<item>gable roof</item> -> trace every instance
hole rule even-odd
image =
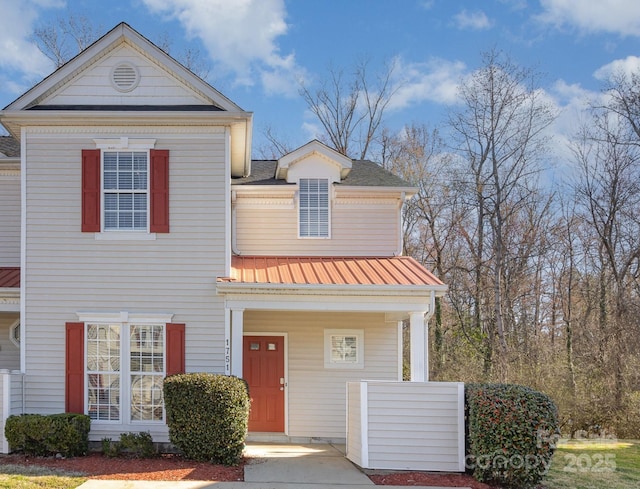
[[[242,109],[203,80],[197,76],[126,23],[122,22],[115,27],[88,47],[4,108],[6,111],[23,110],[39,105],[50,95],[86,69],[100,58],[124,43],[132,47],[152,60],[159,66],[167,67],[175,77],[216,106],[222,110],[242,112]]]
[[[238,106],[125,23],[121,23],[0,111],[0,121],[16,139],[20,139],[21,127],[32,125],[84,125],[88,123],[103,124],[112,124],[116,121],[145,126],[166,125],[167,120],[180,124],[224,125],[230,128],[231,136],[230,158],[232,176],[242,176],[250,173],[252,128],[252,113],[244,111]],[[180,88],[189,97],[182,97],[174,104],[164,103],[161,94],[154,98],[160,103],[149,105],[149,99],[136,95],[134,86],[127,94],[112,101],[102,102],[110,105],[88,105],[83,100],[77,105],[61,105],[56,98],[83,76],[88,76],[92,70],[102,68],[101,63],[111,54],[115,59],[119,49],[127,50],[129,54],[137,56]],[[111,85],[115,83],[116,64],[111,71]],[[91,94],[86,91],[81,95],[91,103]]]

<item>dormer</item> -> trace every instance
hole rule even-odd
[[[313,140],[301,147],[281,157],[277,162],[275,178],[298,184],[301,179],[325,179],[332,183],[338,183],[348,175],[352,167],[352,160],[325,145],[317,140]]]

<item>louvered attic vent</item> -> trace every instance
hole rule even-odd
[[[134,89],[138,85],[140,78],[139,72],[136,67],[129,63],[120,63],[114,67],[111,73],[111,82],[115,89],[121,92],[128,92]]]

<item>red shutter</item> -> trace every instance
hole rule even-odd
[[[150,202],[150,232],[161,233],[169,233],[169,150],[156,150],[152,149],[150,152],[150,190],[151,197]]]
[[[101,153],[99,149],[82,150],[82,232],[100,232],[100,189],[101,185],[100,164],[100,157]]]
[[[166,376],[185,372],[185,324],[171,323],[166,324],[166,356]]]
[[[66,368],[65,373],[66,377],[65,396],[65,412],[84,414],[84,323],[67,322],[66,325]]]

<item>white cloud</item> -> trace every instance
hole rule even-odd
[[[640,36],[640,3],[636,0],[599,0],[595,1],[575,0],[540,0],[543,11],[537,18],[542,21],[558,27],[569,26],[585,32],[604,32],[617,33],[623,35]]]
[[[472,12],[465,9],[454,16],[454,20],[457,27],[461,29],[484,30],[492,27],[493,23],[483,11],[476,11]]]
[[[9,2],[3,3],[0,19],[0,67],[13,72],[19,78],[32,81],[36,78],[46,75],[52,70],[52,63],[37,48],[29,39],[42,8],[57,8],[65,6],[62,2],[51,0],[24,0],[19,2]]]
[[[629,56],[624,59],[615,60],[601,67],[594,72],[594,77],[599,80],[604,81],[609,80],[612,76],[617,74],[628,75],[640,72],[640,57],[634,56]]]
[[[154,13],[177,19],[184,28],[188,36],[198,37],[202,41],[210,56],[217,64],[217,68],[234,74],[238,84],[250,86],[254,83],[256,78],[261,78],[266,85],[267,90],[289,93],[294,85],[296,74],[299,69],[296,65],[294,54],[282,55],[277,44],[277,39],[287,33],[285,0],[143,0],[146,6]]]
[[[394,95],[389,106],[389,110],[398,110],[409,107],[414,104],[427,101],[445,104],[452,104],[456,102],[459,83],[466,70],[465,64],[459,61],[451,61],[434,58],[424,63],[403,63],[401,59],[396,60],[396,71],[404,77],[399,88]]]

